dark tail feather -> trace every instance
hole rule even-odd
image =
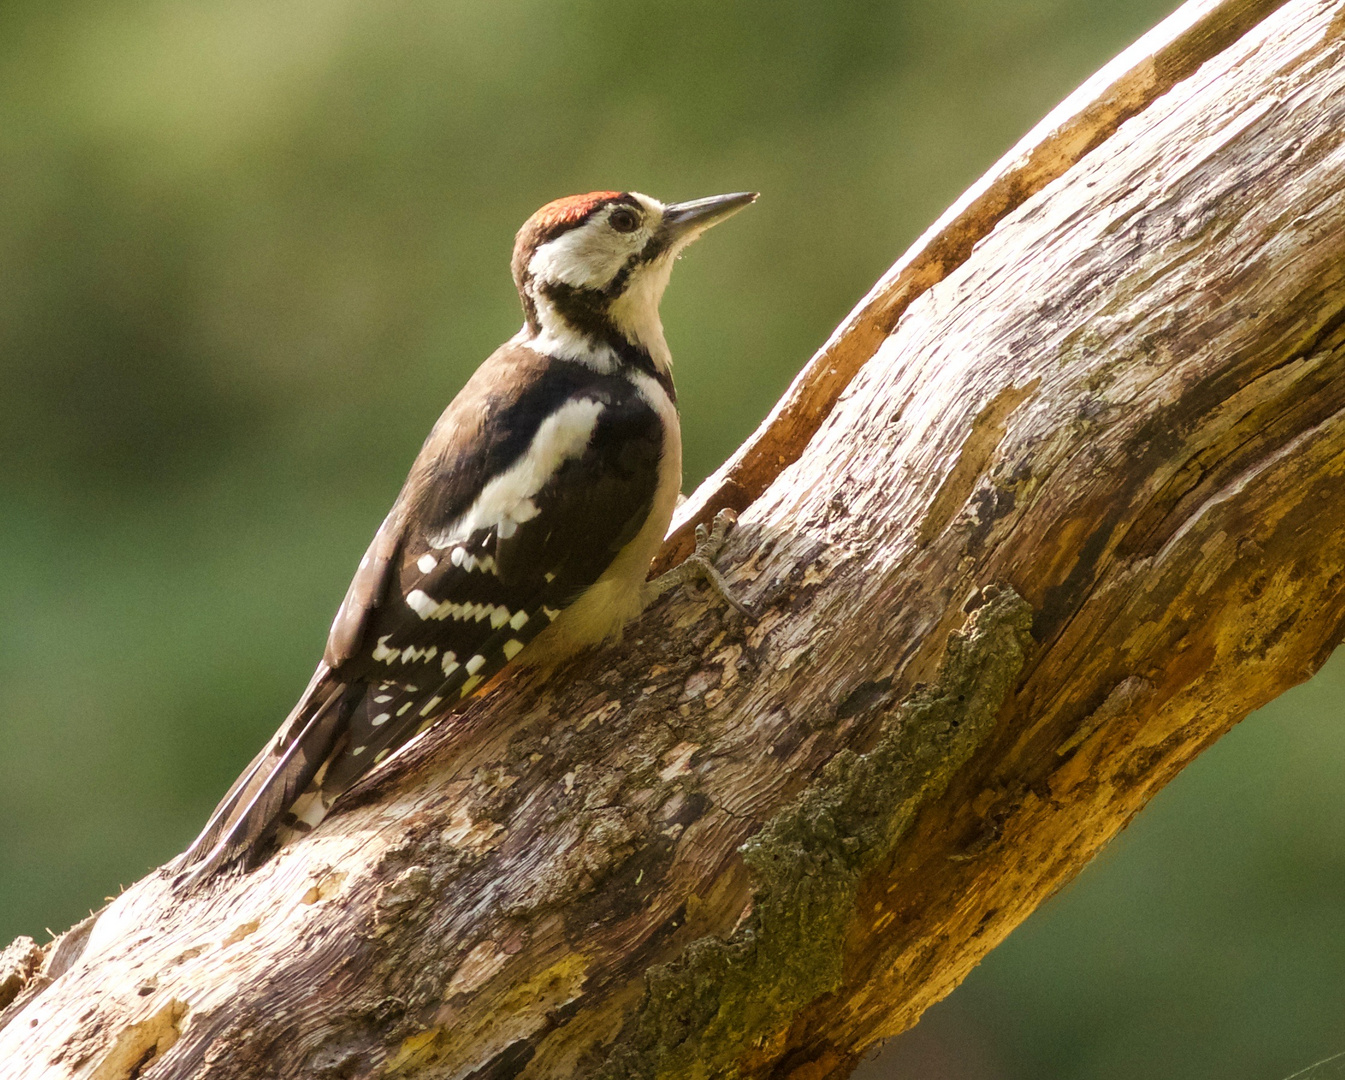
[[[346,726],[347,738],[341,740],[321,770],[313,774],[306,788],[294,802],[282,822],[277,836],[282,845],[295,836],[309,832],[321,822],[340,795],[410,741],[421,730],[449,710],[448,694],[442,686],[433,695],[421,690],[407,690],[391,684],[379,684],[368,688],[362,699],[351,705]]]
[[[228,791],[200,835],[175,866],[181,882],[192,886],[226,864],[245,856],[250,861],[267,853],[273,840],[280,844],[317,826],[340,794],[431,724],[458,708],[488,682],[551,621],[536,618],[521,628],[501,627],[478,647],[481,663],[458,667],[430,693],[392,684],[342,683],[334,678],[325,664],[320,665],[305,694],[275,736]]]
[[[354,708],[367,688],[359,683],[352,686],[333,679],[325,665],[320,665],[305,693],[278,732],[230,788],[201,833],[175,865],[183,883],[194,884],[209,876],[218,868],[243,856],[255,856],[265,849],[277,823],[332,755]]]

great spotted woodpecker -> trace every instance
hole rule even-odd
[[[658,307],[676,257],[705,230],[755,201],[756,193],[739,193],[668,205],[644,195],[608,191],[563,198],[537,210],[516,237],[511,267],[525,313],[525,326],[477,370],[436,423],[391,510],[361,561],[333,623],[322,661],[302,697],[274,737],[235,782],[175,868],[195,882],[229,862],[258,862],[276,844],[316,827],[339,794],[424,729],[463,704],[508,663],[553,662],[617,633],[654,596],[698,573],[723,590],[709,560],[723,539],[722,521],[690,564],[646,585],[647,572],[669,524],[681,487],[681,437],[669,355]]]

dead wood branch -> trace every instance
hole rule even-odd
[[[720,566],[764,615],[754,626],[707,600],[672,598],[646,615],[621,646],[583,657],[545,688],[536,677],[508,680],[451,731],[435,732],[309,836],[259,869],[180,903],[157,875],[136,884],[28,981],[0,1034],[0,1059],[12,1077],[717,1077],[842,1077],[871,1044],[904,1028],[1116,833],[1156,790],[1238,719],[1319,667],[1345,627],[1345,0],[1290,0],[1285,4],[1190,4],[1096,80],[977,188],[874,290],[737,464],[752,462],[751,497]],[[689,515],[722,501],[717,477]]]

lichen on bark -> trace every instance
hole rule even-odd
[[[690,943],[678,958],[648,971],[644,996],[598,1076],[605,1080],[734,1076],[744,1054],[786,1028],[799,1008],[841,985],[845,936],[861,878],[893,850],[924,803],[942,793],[953,775],[985,740],[1023,667],[1031,642],[1032,607],[1010,588],[988,586],[966,629],[951,635],[935,686],[918,687],[890,710],[875,746],[865,754],[843,749],[825,766],[820,777],[741,848],[753,878],[752,911],[727,940],[709,936]]]

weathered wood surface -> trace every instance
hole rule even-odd
[[[709,522],[720,509],[745,510],[776,478],[784,466],[795,462],[854,376],[871,357],[913,301],[959,267],[1000,220],[1110,137],[1118,127],[1278,8],[1285,0],[1191,0],[1090,78],[1028,133],[940,217],[870,290],[802,370],[758,430],[680,507],[655,569],[660,572],[686,557],[693,549],[695,525]]]
[[[138,883],[103,913],[70,970],[31,979],[0,1032],[5,1077],[558,1077],[841,1077],[873,1042],[903,1029],[1096,851],[1186,762],[1246,713],[1317,669],[1345,628],[1345,0],[1291,0],[1216,54],[999,221],[956,269],[912,301],[802,451],[748,508],[719,565],[763,614],[754,626],[704,598],[673,597],[650,611],[621,646],[579,659],[546,689],[534,676],[505,682],[454,731],[433,733],[314,833],[258,870],[178,902],[160,877]]]

